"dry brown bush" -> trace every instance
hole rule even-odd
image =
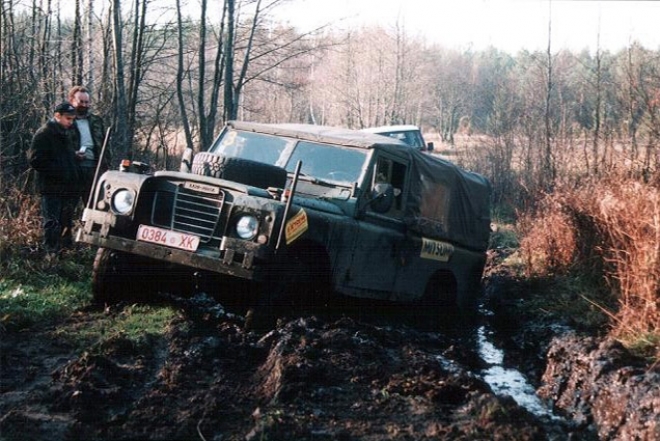
[[[536,211],[521,216],[518,223],[522,233],[521,252],[532,275],[546,275],[562,272],[601,274],[602,282],[611,288],[618,300],[618,311],[608,312],[612,320],[612,335],[631,344],[640,344],[655,347],[660,355],[660,259],[660,189],[634,180],[611,176],[593,180],[576,188],[559,188],[540,202]]]
[[[40,202],[39,197],[21,190],[15,187],[11,187],[5,189],[0,196],[0,261],[6,258],[10,253],[18,248],[28,247],[33,248],[37,248],[40,240],[40,229],[41,219],[39,206]]]
[[[521,248],[521,254],[525,262],[528,275],[535,276],[546,276],[567,271],[574,264],[577,252],[576,235],[576,229],[572,218],[565,208],[564,201],[553,195],[545,198],[540,202],[536,213],[526,213],[519,216],[517,225],[522,238],[520,242]]]
[[[602,231],[607,246],[604,250],[604,259],[614,269],[608,276],[616,283],[620,297],[620,309],[617,314],[613,333],[622,338],[642,339],[649,335],[660,333],[660,192],[658,188],[635,181],[627,181],[620,183],[613,182],[600,188],[594,195],[597,202],[593,208],[595,221],[603,226]]]

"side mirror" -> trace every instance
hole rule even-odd
[[[378,183],[374,185],[371,194],[372,198],[369,203],[373,211],[377,213],[385,213],[389,211],[394,203],[395,193],[393,186],[388,183]]]
[[[434,143],[432,142],[428,142],[427,145],[427,149],[430,153],[431,152],[434,150]]]
[[[192,165],[193,151],[191,148],[186,148],[183,153],[179,171],[181,172],[190,173],[192,169]]]

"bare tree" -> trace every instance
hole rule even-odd
[[[131,137],[129,135],[129,130],[127,116],[127,103],[125,83],[123,47],[122,31],[124,25],[121,12],[121,0],[113,0],[112,7],[113,50],[115,69],[114,75],[115,95],[115,113],[114,140],[113,144],[115,154],[112,156],[120,160],[127,157],[132,157]]]
[[[596,63],[595,70],[595,98],[594,121],[592,146],[593,164],[593,173],[598,176],[599,170],[599,165],[601,161],[599,158],[599,148],[601,133],[602,98],[603,93],[602,86],[602,79],[603,75],[602,68],[602,55],[600,47],[600,32],[598,32],[596,54],[595,59]]]
[[[91,89],[94,83],[94,65],[95,67],[94,58],[94,29],[93,25],[94,11],[94,0],[88,0],[86,20],[87,38],[87,68],[86,83]]]
[[[176,77],[176,89],[180,113],[181,113],[182,123],[184,130],[187,149],[194,149],[193,141],[189,123],[183,91],[184,67],[184,59],[183,61],[184,47],[182,19],[180,0],[176,0],[176,10],[178,29],[178,61]]]
[[[132,45],[131,55],[129,65],[129,81],[127,101],[127,130],[128,136],[132,138],[135,132],[136,118],[136,109],[138,101],[138,96],[140,84],[142,80],[142,73],[143,69],[147,68],[144,61],[146,21],[147,9],[148,0],[135,0],[134,8],[135,10],[134,14]]]
[[[552,3],[549,1],[548,36],[548,41],[546,55],[546,93],[545,100],[544,123],[545,131],[544,142],[545,148],[543,156],[543,172],[540,176],[541,182],[541,187],[548,189],[552,186],[556,177],[556,172],[554,163],[552,143],[553,141],[553,129],[551,111],[553,87],[554,87],[553,78],[553,58],[551,50],[552,46],[552,20],[551,9]]]
[[[81,0],[75,0],[74,14],[73,33],[71,48],[72,72],[73,74],[72,79],[72,84],[83,84],[83,45],[82,32],[83,28],[81,6]]]
[[[199,43],[199,65],[197,101],[198,110],[199,132],[200,133],[199,146],[200,150],[211,144],[214,135],[219,103],[219,94],[223,79],[223,70],[225,66],[224,61],[222,39],[224,37],[225,21],[228,9],[228,2],[223,2],[222,13],[217,38],[217,43],[213,66],[211,86],[210,87],[210,98],[207,102],[206,98],[208,89],[206,83],[206,52],[207,30],[206,26],[207,14],[207,0],[202,0],[202,4],[200,20]]]
[[[236,119],[237,115],[237,103],[234,95],[233,82],[234,70],[233,72],[234,62],[235,19],[235,0],[225,0],[227,15],[226,13],[227,23],[225,42],[225,54],[224,97],[224,120]]]

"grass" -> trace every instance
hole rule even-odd
[[[144,305],[134,304],[124,306],[118,309],[105,309],[101,311],[86,311],[87,319],[83,321],[73,320],[65,322],[54,331],[54,335],[69,342],[76,347],[90,351],[102,351],[107,341],[126,340],[137,346],[148,345],[154,336],[163,336],[169,330],[172,323],[179,315],[178,311],[168,305]]]
[[[538,277],[527,280],[534,288],[524,304],[525,310],[533,315],[556,317],[573,328],[593,334],[604,334],[608,331],[610,316],[607,311],[612,310],[615,306],[605,293],[596,285],[574,274],[566,276],[555,276],[551,278]]]
[[[497,248],[501,249],[510,248],[519,248],[519,238],[514,225],[497,222],[494,222],[492,228],[490,239],[489,248]]]
[[[25,284],[5,279],[0,279],[0,324],[4,330],[15,331],[38,325],[47,325],[52,324],[66,317],[76,310],[88,304],[90,300],[89,281],[73,282],[64,279],[54,278],[53,283],[47,286],[39,286],[29,283]]]
[[[660,291],[660,222],[660,191],[654,186],[621,177],[604,177],[585,182],[579,187],[558,188],[540,200],[536,211],[527,213],[518,221],[518,229],[522,237],[519,252],[526,277],[551,280],[553,288],[548,292],[544,309],[570,319],[581,326],[597,326],[639,355],[660,361],[660,305],[658,296]]]
[[[120,305],[109,308],[100,308],[92,305],[91,274],[96,249],[83,247],[67,252],[55,259],[50,259],[33,245],[35,231],[3,238],[5,248],[0,265],[0,333],[24,331],[28,332],[51,328],[55,328],[54,335],[67,341],[81,350],[102,350],[107,342],[122,339],[138,346],[148,344],[152,336],[163,335],[179,313],[170,306],[152,305]]]
[[[137,346],[149,344],[151,337],[164,335],[178,315],[178,311],[167,305],[155,305],[135,304],[119,305],[108,308],[96,307],[92,303],[90,274],[92,266],[91,260],[60,260],[54,263],[40,262],[41,268],[49,265],[50,273],[45,271],[23,272],[14,270],[0,280],[0,333],[54,329],[48,332],[82,351],[102,351],[106,342],[121,339],[129,341]],[[19,262],[17,257],[12,263],[15,267],[28,266],[28,262]]]

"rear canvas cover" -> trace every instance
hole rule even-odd
[[[411,149],[412,165],[410,187],[411,194],[407,201],[404,218],[410,229],[424,236],[454,242],[475,250],[484,251],[488,248],[490,232],[490,209],[491,187],[488,181],[482,176],[462,169],[448,161]]]

